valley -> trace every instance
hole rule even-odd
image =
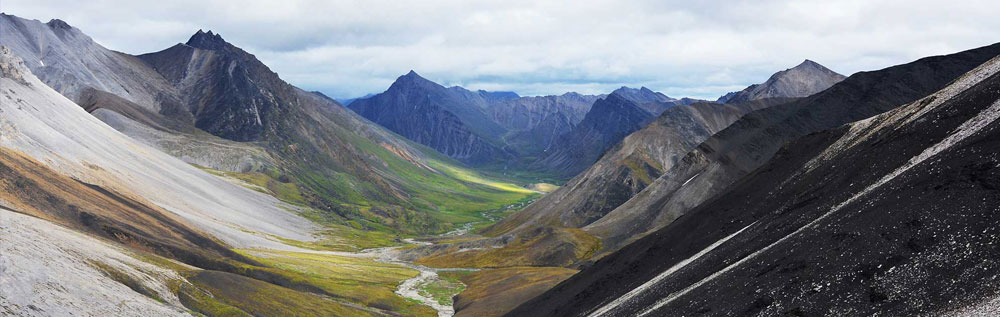
[[[321,23],[310,19],[256,29],[192,19],[148,40],[142,27],[109,38],[107,28],[93,27],[93,38],[80,27],[57,18],[44,22],[0,12],[0,316],[752,316],[997,315],[1000,238],[1000,43],[929,56],[931,43],[890,59],[885,46],[839,45],[841,50],[877,50],[877,57],[828,59],[843,75],[797,53],[840,56],[804,45],[728,46],[690,39],[666,49],[648,42],[624,54],[608,55],[646,30],[618,29],[614,39],[568,38],[543,58],[516,59],[528,46],[504,46],[532,32],[483,44],[476,37],[517,31],[474,27],[493,20],[483,12],[463,22],[473,37],[422,39],[392,55],[390,64],[368,44],[411,38],[356,35],[399,25],[363,24],[340,15],[323,16],[352,27],[303,31],[299,26]],[[684,67],[656,74],[628,62],[684,56]],[[329,83],[380,88],[352,98],[331,98]],[[127,53],[104,43],[119,36],[134,37],[144,53]],[[481,48],[434,59],[426,52],[454,50],[456,43],[475,43]],[[512,57],[470,67],[462,64],[496,50]],[[740,51],[741,65],[713,65],[730,50]],[[692,15],[653,18],[673,27],[687,24]],[[545,18],[519,11],[505,18],[515,24]],[[285,51],[311,41],[348,45]],[[326,54],[349,59],[360,53],[369,58],[348,67]],[[358,71],[372,78],[333,78],[330,73]],[[621,25],[648,24],[635,9]],[[270,40],[243,32],[272,32],[287,32]],[[769,46],[786,47],[780,61],[765,59],[779,51]],[[209,19],[223,21],[245,14],[235,12]],[[94,20],[68,15],[89,27]],[[367,19],[371,13],[346,9]]]

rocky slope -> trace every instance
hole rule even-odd
[[[5,315],[95,315],[114,316],[137,315],[168,315],[189,316],[188,311],[181,303],[178,297],[169,290],[168,284],[182,279],[177,273],[145,262],[123,248],[58,226],[43,220],[0,208],[0,263],[4,264],[0,284],[5,285],[0,291],[0,311]],[[121,281],[135,281],[131,286],[147,293],[143,295]]]
[[[672,107],[664,111],[659,117],[644,128],[629,135],[603,155],[598,161],[560,188],[536,201],[520,212],[504,220],[491,228],[491,232],[499,234],[522,230],[539,226],[583,227],[599,219],[638,193],[678,162],[683,156],[703,141],[749,112],[790,101],[778,98],[738,104],[724,104],[704,102]]]
[[[584,229],[588,232],[601,237],[607,248],[614,249],[668,224],[703,202],[711,199],[734,182],[760,166],[773,156],[782,144],[808,134],[873,116],[930,94],[1000,52],[1000,44],[949,55],[930,57],[881,70],[858,73],[820,93],[791,102],[752,112],[710,138],[680,159],[674,166],[633,197]]]
[[[570,131],[580,122],[596,100],[603,96],[585,95],[571,92],[560,95],[525,97],[504,100],[490,105],[490,114],[493,120],[508,130],[502,139],[526,161],[533,161],[561,135]]]
[[[275,165],[274,159],[261,148],[250,144],[229,141],[200,131],[194,126],[193,117],[183,107],[180,91],[154,69],[136,57],[104,48],[78,29],[56,19],[45,23],[2,14],[0,18],[0,44],[8,47],[45,83],[115,127],[126,132],[129,136],[192,163],[221,170],[241,172],[266,169]],[[228,149],[221,152],[218,148]]]
[[[774,74],[764,83],[752,85],[741,91],[728,93],[716,101],[724,103],[736,103],[759,99],[781,97],[788,98],[805,97],[824,90],[841,81],[846,77],[831,70],[813,61],[807,59],[797,66]]]
[[[931,95],[873,117],[798,138],[781,149],[771,160],[715,198],[701,205],[668,226],[603,259],[543,295],[519,307],[511,316],[573,315],[577,316],[662,315],[807,315],[832,313],[840,315],[932,315],[951,312],[974,312],[990,307],[1000,295],[990,283],[1000,271],[996,262],[999,201],[995,191],[1000,182],[997,150],[1000,128],[1000,58],[993,58]],[[995,46],[945,57],[928,58],[910,65],[927,72],[937,66],[962,66],[985,55],[1000,53]]]
[[[80,107],[34,77],[21,60],[5,47],[0,50],[0,68],[2,72],[0,98],[5,101],[0,104],[0,146],[18,151],[52,169],[82,182],[120,193],[131,193],[159,207],[190,223],[231,246],[284,248],[272,236],[306,241],[313,240],[311,233],[319,228],[308,221],[288,211],[294,208],[272,197],[232,184],[198,169],[178,159],[136,142],[90,115]]]
[[[593,164],[602,154],[629,134],[642,128],[665,110],[677,104],[677,101],[662,94],[653,92],[645,88],[637,89],[622,87],[611,94],[596,101],[581,121],[569,131],[556,138],[541,156],[540,160],[532,164],[533,169],[548,171],[566,177],[571,177]]]

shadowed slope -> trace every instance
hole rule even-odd
[[[998,290],[989,282],[999,273],[996,228],[1000,222],[996,189],[1000,184],[997,150],[1000,129],[1000,59],[994,58],[932,95],[871,118],[799,138],[781,149],[769,162],[735,184],[728,191],[698,207],[666,227],[605,258],[545,294],[519,307],[511,315],[521,316],[562,315],[690,315],[695,314],[746,315],[812,314],[867,315],[885,314],[932,315],[998,298]]]

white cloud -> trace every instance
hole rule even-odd
[[[513,90],[524,95],[553,94],[574,90],[584,93],[604,93],[622,85],[645,86],[673,95],[712,98],[734,89],[765,80],[769,74],[810,58],[844,74],[901,64],[923,56],[948,53],[994,43],[1000,20],[993,16],[1000,6],[996,1],[700,1],[506,1],[318,1],[231,1],[207,0],[145,1],[98,0],[82,1],[32,0],[4,0],[0,10],[19,16],[44,20],[58,17],[79,28],[109,48],[136,54],[159,50],[185,40],[198,29],[211,29],[257,56],[292,84],[341,97],[357,96],[384,90],[395,78],[411,69],[442,84],[460,84],[475,89]]]

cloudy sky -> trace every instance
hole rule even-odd
[[[765,80],[772,73],[811,59],[843,74],[886,67],[930,55],[950,53],[1000,41],[1000,3],[995,0],[905,1],[702,1],[564,1],[374,0],[352,1],[284,0],[280,1],[158,0],[154,1],[126,0],[1,0],[0,9],[6,13],[44,21],[58,17],[79,28],[106,47],[133,54],[157,51],[186,40],[198,29],[213,30],[232,43],[258,56],[284,79],[300,87],[343,98],[384,91],[394,79],[412,69],[430,79],[445,85],[459,85],[474,89],[509,90],[525,95],[560,94],[567,91],[602,94],[622,85],[643,86],[675,96],[710,98]]]

